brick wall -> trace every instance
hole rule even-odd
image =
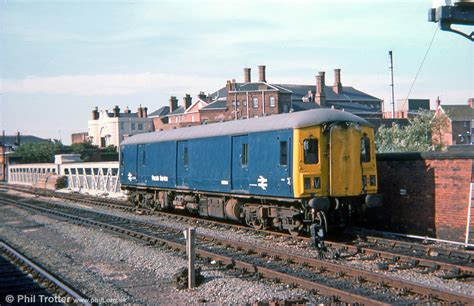
[[[469,198],[469,191],[473,167],[474,153],[444,152],[440,153],[403,153],[381,154],[377,155],[378,161],[379,192],[384,196],[384,208],[374,209],[367,217],[365,225],[379,229],[417,235],[425,235],[442,239],[464,242]],[[474,228],[474,215],[470,223]]]

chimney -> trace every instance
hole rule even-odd
[[[114,116],[115,117],[120,117],[120,108],[116,105],[113,110]]]
[[[207,97],[206,95],[202,90],[200,93],[199,91],[198,98],[203,101],[207,101]]]
[[[143,109],[141,105],[140,106],[137,110],[137,114],[138,118],[143,118]]]
[[[243,69],[244,71],[244,83],[251,83],[251,68],[245,68]]]
[[[226,90],[227,92],[231,91],[235,91],[235,80],[231,81],[232,80],[227,80],[226,86]]]
[[[436,100],[436,108],[439,108],[441,106],[441,102],[439,98],[439,95]]]
[[[130,112],[130,110],[127,105],[124,110],[124,113],[128,113],[129,115]]]
[[[316,76],[316,89],[315,102],[321,106],[325,105],[326,103],[325,90],[325,72],[319,72],[319,74],[320,75]]]
[[[469,98],[468,101],[468,105],[472,108],[474,109],[474,98]]]
[[[15,145],[19,146],[21,145],[20,138],[20,133],[18,130],[16,138]]]
[[[266,82],[266,75],[265,71],[266,67],[265,65],[260,65],[258,66],[259,72],[259,82],[267,83]]]
[[[186,94],[186,95],[187,96],[183,97],[183,100],[184,108],[187,109],[191,106],[192,101],[192,97],[188,94]]]
[[[148,114],[147,116],[147,109],[148,111],[147,107],[144,107],[143,109],[142,116],[143,114],[143,118],[147,118]]]
[[[98,120],[99,118],[99,113],[97,105],[94,110],[92,112],[92,120]]]
[[[170,110],[169,111],[170,113],[174,111],[178,108],[178,100],[175,96],[171,96],[169,100],[170,105],[169,106]]]
[[[334,69],[334,80],[333,91],[337,94],[341,94],[342,92],[341,75],[341,69]]]

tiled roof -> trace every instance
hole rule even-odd
[[[442,109],[446,112],[449,118],[455,121],[467,121],[474,120],[474,109],[473,109],[468,105],[441,105]]]
[[[325,108],[329,108],[333,107],[336,109],[347,111],[356,114],[376,114],[380,113],[379,109],[369,107],[365,105],[357,103],[339,102],[330,103],[327,103]],[[321,108],[319,104],[312,102],[292,102],[292,107],[294,111],[300,111],[312,109]]]
[[[149,114],[148,117],[160,117],[165,116],[169,114],[169,106],[164,106]]]
[[[263,84],[268,86],[270,90],[277,90],[281,92],[291,93],[292,97],[292,101],[298,102],[302,102],[304,97],[308,96],[308,92],[315,92],[316,85],[283,84],[271,84],[254,82],[256,83],[235,83],[236,87],[236,91],[254,91],[259,90],[259,86]],[[326,101],[343,102],[356,102],[360,101],[371,102],[381,102],[382,100],[349,86],[343,86],[340,94],[334,93],[332,86],[325,86],[325,91]],[[226,96],[226,88],[223,87],[211,95],[211,96],[214,101],[218,97],[221,99]]]
[[[49,139],[45,139],[41,138],[31,135],[20,135],[20,144],[31,143],[38,143],[51,142],[51,140]],[[9,135],[11,136],[6,135],[5,138],[5,144],[14,144],[16,141],[16,135]],[[3,138],[0,134],[0,143],[3,143]]]
[[[227,105],[227,101],[225,100],[219,100],[209,104],[201,109],[202,110],[213,110],[222,109],[226,109]]]
[[[168,114],[168,116],[171,115],[176,115],[183,114],[185,112],[185,108],[183,106],[179,106],[177,109],[172,112]]]

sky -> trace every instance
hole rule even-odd
[[[63,1],[37,1],[0,0],[0,129],[9,134],[20,133],[58,139],[70,144],[71,133],[87,132],[87,123],[95,106],[110,110],[117,104],[122,110],[127,106],[134,110],[143,104],[151,112],[167,104],[171,94],[181,99],[187,92],[194,97],[201,91],[213,92],[224,86],[228,79],[243,80],[243,67],[251,67],[253,81],[258,78],[258,65],[266,65],[267,82],[273,83],[314,84],[318,71],[326,71],[326,84],[333,84],[333,69],[340,67],[343,86],[351,86],[384,100],[388,111],[391,98],[388,50],[393,50],[395,99],[416,98],[440,99],[444,104],[466,104],[468,98],[474,97],[474,43],[454,33],[437,30],[438,25],[427,21],[428,11],[433,5],[432,0],[284,1]],[[422,67],[422,61],[433,38],[433,42]]]

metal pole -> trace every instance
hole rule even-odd
[[[186,243],[186,247],[188,258],[188,289],[191,289],[195,287],[195,245],[194,247],[195,241],[195,228],[188,228],[185,232]]]
[[[394,92],[394,88],[393,71],[393,60],[392,51],[389,51],[390,64],[391,78],[391,105],[391,116],[393,120],[395,113]]]
[[[2,163],[0,166],[1,168],[2,166],[2,170],[3,180],[7,181],[6,180],[7,178],[6,171],[6,146],[5,142],[6,138],[5,134],[5,130],[3,130],[2,135]]]

